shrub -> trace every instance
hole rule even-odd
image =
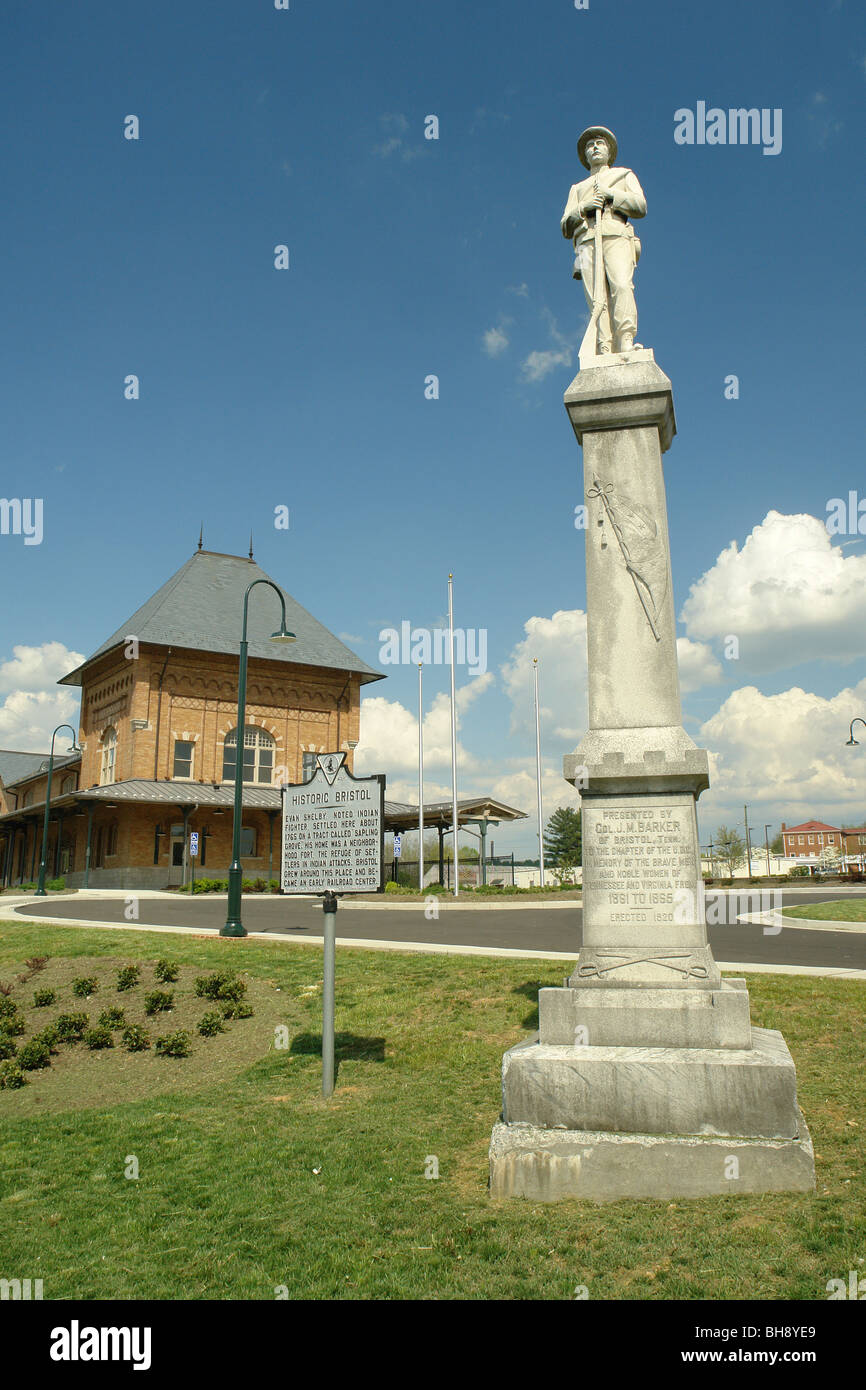
[[[72,992],[78,997],[85,998],[95,993],[98,989],[98,981],[96,977],[78,977],[72,981]]]
[[[280,891],[280,884],[278,879],[270,879],[268,886],[269,891],[273,894],[278,894]]]
[[[134,1024],[125,1029],[122,1035],[121,1041],[124,1048],[132,1052],[145,1050],[150,1047],[149,1033],[140,1025]]]
[[[195,981],[195,995],[215,1000],[224,1000],[239,1001],[246,991],[246,983],[242,980],[238,979],[235,970],[225,969],[208,976],[197,977]]]
[[[155,990],[144,994],[144,1006],[146,1015],[152,1015],[159,1012],[172,1010],[173,1004],[173,992]]]
[[[44,1043],[49,1049],[50,1053],[56,1053],[58,1046],[61,1041],[56,1024],[48,1024],[39,1032],[33,1035],[33,1041],[38,1041]]]
[[[89,1049],[96,1050],[114,1047],[114,1039],[111,1029],[106,1026],[97,1026],[85,1032],[83,1040]]]
[[[13,1058],[16,1054],[17,1048],[11,1037],[4,1032],[0,1032],[0,1062]]]
[[[174,1033],[158,1037],[155,1043],[155,1050],[161,1055],[175,1057],[188,1057],[190,1052],[190,1034],[184,1030],[180,1030]]]
[[[402,893],[405,891],[403,887],[400,883],[393,881],[388,881],[385,886],[385,894]]]
[[[141,968],[137,965],[131,964],[123,967],[118,971],[117,982],[117,990],[121,992],[133,989],[138,983]]]
[[[17,1013],[17,1010],[14,1014],[0,1017],[0,1035],[17,1036],[24,1033],[26,1027],[24,1018]]]
[[[50,1049],[47,1044],[36,1038],[32,1039],[21,1047],[17,1055],[16,1061],[18,1066],[24,1071],[43,1069],[50,1066]]]
[[[11,1059],[0,1061],[0,1089],[16,1089],[26,1085],[26,1078],[19,1064]]]
[[[4,982],[0,982],[0,1018],[13,1015],[17,1013],[18,1007],[17,1003],[8,997],[11,993],[13,986]]]
[[[49,1006],[56,1002],[56,992],[52,989],[39,990],[34,992],[34,1007],[40,1008]]]
[[[180,969],[179,965],[164,958],[160,958],[156,963],[155,968],[155,977],[160,981],[166,983],[176,982]]]
[[[217,1011],[211,1011],[204,1014],[198,1025],[198,1030],[201,1035],[207,1037],[212,1036],[225,1031],[223,1024],[223,1017]]]
[[[116,1029],[123,1027],[126,1021],[123,1008],[117,1007],[113,1007],[103,1011],[98,1018],[98,1025],[105,1028]]]
[[[222,1017],[225,1019],[236,1019],[247,1018],[253,1016],[253,1008],[248,1002],[241,1000],[228,1003],[222,1007]]]
[[[46,886],[47,890],[52,891],[65,891],[66,887],[65,877],[61,877],[47,881]]]
[[[55,1024],[59,1040],[70,1043],[80,1041],[89,1024],[89,1017],[86,1013],[63,1014],[58,1017]]]
[[[45,955],[40,957],[33,957],[26,960],[25,964],[32,975],[37,973],[45,968],[50,958]]]

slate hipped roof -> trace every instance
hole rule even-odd
[[[255,579],[271,579],[252,559],[201,550],[196,553],[80,666],[62,678],[58,684],[81,686],[81,674],[90,663],[136,636],[142,643],[237,655],[241,636],[244,592]],[[290,644],[273,643],[268,638],[280,625],[280,606],[276,595],[261,586],[250,595],[248,625],[249,657],[358,673],[362,684],[383,678],[383,674],[368,666],[279,586],[285,600],[288,629],[296,634],[297,641]]]
[[[6,750],[0,750],[0,783],[6,786],[12,785],[17,781],[37,774],[44,763],[47,767],[49,753],[35,753]]]

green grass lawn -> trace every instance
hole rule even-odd
[[[279,1285],[293,1298],[570,1299],[580,1284],[596,1299],[825,1299],[827,1279],[846,1276],[866,1254],[864,984],[854,981],[758,975],[750,980],[754,1024],[781,1028],[797,1062],[801,1101],[816,1145],[817,1193],[595,1205],[492,1203],[487,1194],[487,1145],[500,1108],[499,1077],[502,1051],[536,1027],[538,986],[562,983],[562,964],[339,949],[337,978],[338,1076],[335,1097],[320,1097],[321,951],[308,946],[16,924],[0,925],[0,979],[14,982],[13,996],[28,1004],[40,980],[16,983],[26,958],[44,955],[58,980],[85,973],[110,979],[118,961],[139,960],[149,990],[154,960],[166,955],[184,965],[181,982],[227,963],[245,972],[255,1017],[230,1023],[227,1035],[195,1041],[189,1058],[130,1057],[117,1048],[93,1058],[78,1043],[18,1091],[0,1091],[0,1276],[43,1278],[45,1299],[273,1299]],[[87,1011],[125,1001],[101,985]],[[289,1050],[274,1048],[274,1027],[288,1027]],[[139,1179],[123,1176],[130,1155],[138,1158]],[[439,1180],[424,1178],[432,1154],[438,1159]]]
[[[850,899],[783,908],[783,914],[792,917],[823,921],[866,922],[866,899]]]

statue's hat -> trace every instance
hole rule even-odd
[[[577,151],[582,164],[588,169],[590,166],[585,154],[587,142],[593,137],[602,137],[608,142],[609,150],[609,164],[613,164],[616,158],[618,150],[616,138],[612,131],[602,126],[590,126],[582,132],[577,141]]]

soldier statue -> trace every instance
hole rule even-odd
[[[628,219],[646,215],[646,199],[636,176],[629,168],[613,167],[618,148],[615,134],[603,126],[592,126],[583,131],[576,144],[580,159],[590,176],[571,187],[561,224],[563,235],[573,241],[575,256],[573,278],[582,279],[596,339],[588,348],[589,356],[630,351],[635,345],[637,316],[632,277],[640,254],[640,244]],[[596,247],[602,250],[600,276],[596,277]]]

